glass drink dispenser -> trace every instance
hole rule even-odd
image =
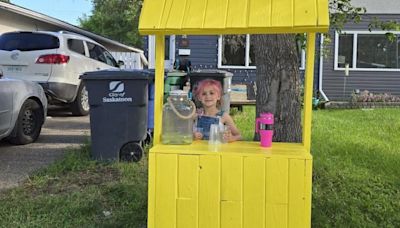
[[[191,144],[193,140],[193,118],[195,114],[196,110],[195,105],[192,101],[188,99],[188,94],[186,91],[178,90],[171,91],[166,103],[165,103],[163,108],[162,137],[162,144]]]

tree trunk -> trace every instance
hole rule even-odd
[[[255,60],[257,68],[256,73],[256,84],[257,88],[256,97],[256,114],[258,118],[260,113],[267,112],[273,113],[275,118],[274,129],[274,134],[273,141],[278,142],[301,142],[302,133],[301,124],[300,76],[299,67],[299,58],[297,53],[295,35],[286,34],[284,35],[252,35],[252,41],[255,51]]]

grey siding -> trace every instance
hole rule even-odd
[[[371,71],[350,71],[349,75],[346,79],[343,71],[334,71],[334,32],[331,30],[332,42],[328,47],[330,52],[329,56],[323,60],[323,64],[322,89],[323,91],[331,101],[338,101],[349,100],[353,91],[356,89],[362,90],[367,90],[374,93],[390,93],[394,95],[400,95],[400,72],[374,71],[371,68]],[[368,31],[368,24],[372,21],[373,17],[377,17],[382,21],[393,20],[400,21],[400,15],[369,15],[363,17],[363,22],[359,24],[350,24],[345,26],[344,30],[353,30]]]
[[[191,54],[189,58],[191,60],[193,69],[218,69],[218,36],[214,35],[209,36],[188,36],[189,43],[189,47],[180,47],[179,44],[181,37],[177,37],[176,42],[177,40],[176,48],[186,48],[191,49]],[[222,69],[233,73],[233,83],[252,83],[255,79],[255,70],[241,69],[226,69]],[[177,51],[176,58],[179,58]]]
[[[180,48],[187,49],[191,49],[191,54],[188,58],[191,62],[194,70],[201,69],[218,69],[218,35],[211,35],[209,36],[188,36],[189,44],[187,47],[181,47],[180,44],[181,36],[176,36],[176,54],[174,58],[179,59],[178,50]],[[228,69],[224,68],[223,70],[233,73],[233,83],[242,84],[254,84],[256,79],[256,69]],[[316,75],[314,82],[315,88],[317,88],[318,82],[319,64],[319,56],[320,55],[316,54],[315,61],[314,75]],[[143,49],[146,56],[148,57],[148,38],[146,35],[143,39]],[[319,39],[317,39],[317,46],[316,53],[319,53]],[[304,79],[304,71],[300,70],[301,78]]]

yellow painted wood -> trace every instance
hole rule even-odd
[[[156,164],[155,190],[156,188],[155,197],[155,227],[160,228],[175,228],[177,224],[176,219],[176,214],[177,206],[176,202],[177,196],[177,167],[178,169],[177,155],[171,155],[159,154],[156,158]]]
[[[267,180],[266,189],[266,202],[270,204],[288,204],[288,160],[290,159],[284,158],[277,158],[273,157],[266,160],[267,166],[267,175],[266,182]]]
[[[329,25],[329,8],[327,7],[329,3],[327,2],[330,0],[318,0],[317,3],[318,16],[318,20],[321,24],[325,24]]]
[[[275,227],[284,228],[288,227],[287,212],[287,205],[285,204],[273,204],[267,203],[266,206],[266,227]],[[302,224],[299,224],[292,228],[304,227],[303,226]]]
[[[272,22],[271,26],[276,27],[293,27],[294,18],[293,11],[293,7],[294,1],[291,0],[273,0],[272,3]],[[304,4],[303,1],[301,3],[297,1],[294,2],[298,2],[300,4]],[[313,1],[314,3],[315,5],[315,1]]]
[[[221,176],[221,227],[231,228],[236,227],[242,227],[242,201],[243,179],[243,158],[239,156],[231,156],[227,155],[222,157]]]
[[[265,205],[266,169],[266,163],[265,159],[260,158],[256,157],[244,157],[244,174],[243,185],[244,189],[243,200],[243,217],[244,219],[243,224],[243,228],[255,228],[253,227],[264,228],[265,226]]]
[[[249,7],[249,11],[252,12],[253,16],[248,18],[249,22],[249,27],[259,28],[266,27],[270,27],[271,25],[271,18],[272,0],[265,0],[263,1],[250,1]]]
[[[312,96],[313,88],[314,66],[315,46],[315,42],[316,38],[314,33],[308,33],[307,35],[306,70],[305,74],[304,97],[304,105],[303,109],[304,111],[302,135],[303,143],[304,146],[307,151],[310,152],[311,140],[311,132],[312,110]]]
[[[248,2],[251,0],[243,0],[241,1],[229,1],[228,8],[227,7],[226,27],[231,28],[243,28],[243,27],[247,26],[247,22],[248,16],[247,18],[248,12]]]
[[[183,22],[182,27],[182,28],[195,29],[201,27],[203,27],[203,14],[199,14],[199,12],[205,12],[206,8],[206,2],[202,1],[192,0],[187,0],[186,8]]]
[[[150,150],[150,152],[155,152],[170,153],[174,154],[178,152],[181,154],[193,154],[204,155],[206,154],[213,155],[217,153],[221,153],[227,155],[255,156],[264,157],[277,157],[294,158],[311,159],[311,155],[305,150],[304,146],[300,143],[273,143],[273,146],[270,148],[266,148],[260,147],[260,142],[246,141],[240,141],[222,145],[216,149],[215,153],[213,149],[211,151],[207,141],[196,141],[189,145],[166,145],[160,144],[153,146]]]
[[[156,66],[155,75],[155,90],[154,113],[154,131],[153,144],[155,145],[159,144],[161,140],[162,124],[162,113],[163,105],[164,83],[164,66],[165,44],[165,37],[162,35],[156,35],[156,56],[155,62]]]
[[[272,154],[269,157],[243,153],[232,155],[216,152],[212,154],[207,153],[201,154],[181,154],[179,150],[174,153],[164,153],[153,148],[150,154],[150,165],[155,166],[155,175],[152,175],[152,167],[149,171],[149,208],[149,212],[154,211],[154,215],[149,215],[148,227],[157,228],[169,227],[220,228],[227,227],[231,228],[238,227],[242,228],[263,227],[310,227],[311,209],[311,168],[312,160],[307,156],[301,158],[288,155],[285,157]]]
[[[301,3],[303,4],[295,4],[294,7],[294,16],[297,20],[294,20],[294,25],[297,26],[305,26],[303,25],[312,26],[313,24],[316,17],[317,19],[317,4],[314,3],[316,2],[305,1]]]
[[[221,223],[220,227],[223,228],[241,228],[242,226],[242,216],[241,212],[242,206],[241,202],[237,201],[222,201],[221,204]]]
[[[305,207],[305,187],[306,183],[305,178],[305,160],[297,159],[290,159],[289,162],[289,196],[288,203],[289,201],[288,210],[288,223],[289,227],[295,227],[299,224],[305,224],[305,219],[304,215]]]
[[[216,228],[220,227],[220,188],[221,179],[220,169],[221,171],[220,164],[221,164],[220,157],[218,156],[202,155],[204,156],[200,156],[199,185],[199,228]]]
[[[166,22],[165,27],[169,29],[180,29],[183,21],[184,14],[184,10],[186,2],[185,0],[175,0],[173,1],[171,0],[166,3],[171,4],[170,10],[165,22]]]
[[[312,160],[306,160],[305,163],[306,164],[305,171],[305,197],[305,211],[304,215],[305,223],[305,227],[311,227],[311,217],[312,197]]]
[[[155,226],[154,221],[155,223],[155,217],[154,219],[155,211],[155,195],[156,191],[155,187],[156,181],[155,182],[156,172],[156,160],[156,154],[152,153],[149,154],[148,173],[148,196],[152,196],[153,197],[148,197],[148,228],[154,228]]]
[[[221,173],[222,177],[221,184],[221,201],[242,201],[242,180],[243,176],[242,163],[242,157],[238,156],[231,156],[227,155],[222,157],[222,169]]]
[[[177,214],[177,228],[183,228],[190,227],[197,228],[198,214],[198,190],[199,158],[198,156],[178,155],[178,185]]]
[[[226,11],[228,4],[228,0],[220,0],[218,1],[207,1],[207,4],[205,13],[205,17],[203,27],[207,28],[214,28],[221,29],[225,28],[225,20],[227,12]]]
[[[201,34],[205,35],[214,34],[257,34],[280,33],[324,32],[328,32],[329,21],[328,0],[220,0],[216,1],[204,0],[144,0],[139,23],[139,31],[142,35],[155,34],[171,35],[174,34]]]

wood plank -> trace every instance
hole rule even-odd
[[[174,0],[164,0],[164,5],[163,10],[158,13],[161,13],[162,15],[160,25],[163,28],[165,28],[167,23],[170,16],[174,16],[172,15],[170,15],[171,10]]]
[[[293,0],[273,0],[272,3],[272,14],[271,27],[292,27],[293,25]]]
[[[148,228],[154,228],[155,226],[154,221],[155,223],[155,216],[154,218],[155,212],[155,202],[156,194],[155,188],[156,180],[156,155],[153,153],[149,153],[149,158],[148,185]]]
[[[231,228],[236,227],[242,227],[242,201],[243,179],[243,161],[241,156],[230,156],[226,155],[221,157],[222,161],[221,170],[221,227]]]
[[[178,188],[177,211],[177,228],[185,228],[190,227],[197,228],[198,222],[198,188],[199,156],[194,155],[178,155]]]
[[[266,178],[267,182],[266,191],[266,202],[270,204],[288,204],[288,159],[284,158],[277,158],[273,157],[266,160],[267,165]]]
[[[243,228],[264,228],[265,226],[265,164],[266,166],[265,159],[261,158],[250,157],[246,157],[244,160],[244,191],[243,195],[244,199],[243,206]]]
[[[305,160],[295,159],[290,159],[289,164],[289,192],[288,223],[289,227],[305,227],[305,220],[304,216],[305,204],[305,181],[306,183],[305,174]]]
[[[186,0],[174,0],[172,3],[170,10],[170,11],[166,24],[166,28],[169,29],[179,29],[181,28],[185,12],[181,9],[184,9],[186,6]]]
[[[155,227],[170,228],[176,228],[176,213],[177,183],[177,155],[162,154],[158,154],[156,158],[156,181],[155,188],[156,192],[155,203]]]
[[[311,217],[312,197],[312,169],[313,161],[311,160],[306,160],[305,165],[305,177],[306,181],[305,186],[305,210],[305,227],[311,227]]]
[[[220,0],[218,1],[207,1],[207,3],[204,21],[204,27],[207,28],[225,28],[226,24],[225,20],[227,12],[228,0]]]
[[[184,18],[183,17],[183,22],[182,27],[185,28],[192,29],[196,29],[203,28],[204,19],[204,12],[206,8],[205,1],[191,0],[187,0]],[[199,13],[199,12],[203,12],[203,13]]]
[[[249,13],[251,13],[248,20],[248,26],[251,27],[267,27],[271,26],[271,8],[272,0],[250,0],[249,9]]]
[[[221,201],[242,201],[242,188],[243,172],[242,157],[238,156],[223,156],[222,159],[221,176],[222,174],[221,185]]]
[[[177,199],[177,228],[186,228],[190,227],[192,228],[196,228],[198,227],[197,200],[198,199]]]
[[[287,205],[285,204],[267,204],[266,207],[266,227],[275,227],[284,228],[288,227],[288,223],[287,225],[288,220]],[[300,227],[302,226],[295,226],[295,228]]]
[[[228,4],[226,20],[226,27],[229,28],[247,27],[248,11],[248,1],[250,0],[241,0],[239,1],[230,1]]]
[[[142,8],[139,22],[139,26],[141,29],[156,28],[160,28],[161,20],[162,16],[161,11],[162,13],[165,0],[153,0],[151,1],[145,1]]]
[[[199,187],[199,195],[198,199],[199,209],[199,228],[220,228],[220,163],[220,157],[211,155],[204,155],[200,156]]]
[[[242,202],[238,201],[222,201],[221,204],[221,228],[242,228]]]
[[[317,18],[317,9],[316,1],[296,1],[294,7],[294,18],[296,18],[294,21],[294,25],[297,26],[312,26],[316,24]]]

